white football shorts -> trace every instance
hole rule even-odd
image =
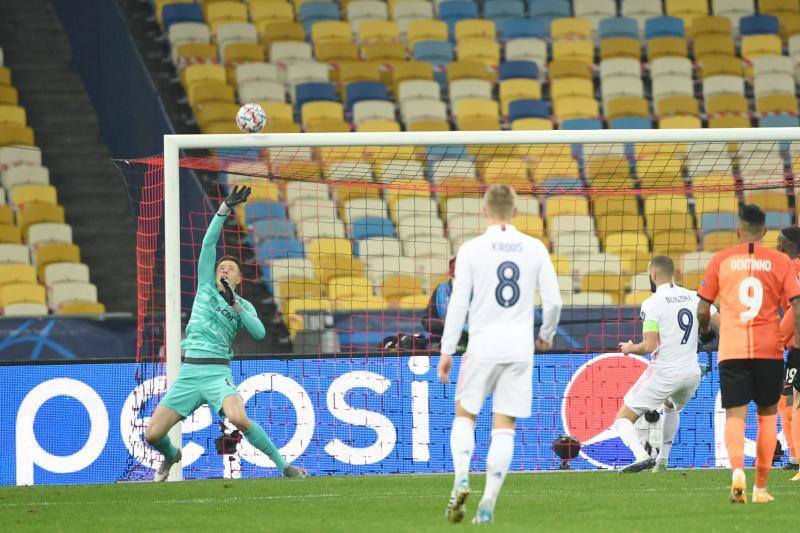
[[[683,376],[672,376],[666,375],[649,366],[627,393],[624,398],[624,404],[636,413],[640,415],[646,412],[660,409],[666,400],[670,400],[678,411],[682,410],[694,395],[700,383],[700,373]]]
[[[462,358],[456,390],[455,400],[460,402],[462,407],[474,415],[478,415],[487,397],[492,395],[492,412],[518,418],[528,418],[531,414],[533,361],[506,363],[482,362],[466,354]]]

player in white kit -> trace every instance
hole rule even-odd
[[[679,423],[679,413],[694,395],[700,383],[701,373],[697,358],[698,326],[696,311],[699,298],[696,292],[673,284],[674,263],[668,256],[657,256],[652,259],[648,269],[654,294],[642,302],[643,341],[635,344],[630,340],[619,345],[622,354],[651,355],[650,365],[625,396],[613,426],[617,434],[634,454],[634,462],[621,469],[621,473],[634,473],[650,468],[655,472],[666,471],[670,453]],[[662,444],[656,459],[651,458],[639,440],[633,425],[643,413],[661,409],[663,405]],[[712,323],[719,327],[719,318],[712,306]],[[705,343],[713,340],[713,335],[701,340]]]
[[[562,306],[556,274],[547,249],[542,242],[518,231],[510,224],[516,213],[514,190],[506,185],[494,185],[484,195],[484,213],[488,226],[485,233],[464,243],[458,252],[452,294],[447,311],[442,339],[438,376],[443,383],[448,383],[453,355],[468,313],[469,343],[462,359],[455,396],[456,410],[450,441],[455,473],[455,482],[446,513],[448,520],[458,522],[463,520],[469,489],[468,472],[475,445],[475,421],[486,398],[492,394],[493,408],[493,430],[486,461],[487,472],[485,490],[473,523],[484,524],[492,522],[495,503],[513,457],[516,419],[530,417],[532,397],[532,370],[534,347],[541,350],[551,349]],[[541,293],[543,322],[537,338],[534,342],[534,303],[537,290]]]

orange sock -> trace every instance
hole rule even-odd
[[[800,446],[800,409],[795,409],[790,406],[789,410],[790,412],[790,421],[792,441],[792,449],[791,447],[792,455],[796,458],[800,458],[800,450],[794,447],[796,446]],[[800,394],[796,389],[794,394]]]
[[[758,415],[757,453],[756,466],[756,476],[755,487],[760,488],[766,488],[771,467],[772,467],[777,437],[777,417],[775,413],[772,415]]]
[[[726,447],[731,465],[732,469],[744,469],[744,451],[745,429],[746,425],[744,419],[737,417],[729,417],[726,419],[725,434],[725,439]]]

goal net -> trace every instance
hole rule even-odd
[[[712,253],[736,244],[737,212],[742,203],[758,204],[767,214],[766,246],[775,247],[780,228],[795,224],[795,132],[790,129],[403,133],[396,134],[208,135],[166,137],[165,156],[128,163],[127,175],[137,175],[139,296],[138,399],[129,408],[131,463],[123,478],[148,478],[161,457],[143,442],[141,434],[148,418],[180,364],[180,342],[196,289],[196,262],[205,228],[231,186],[246,184],[254,189],[249,201],[227,219],[217,252],[235,256],[243,264],[243,296],[255,304],[269,337],[258,343],[241,334],[235,346],[234,378],[251,417],[259,421],[286,457],[316,474],[449,472],[449,433],[455,387],[436,382],[437,344],[443,323],[431,311],[444,313],[449,295],[449,263],[463,242],[483,232],[482,193],[493,183],[511,184],[518,194],[516,228],[545,242],[556,268],[564,306],[553,352],[535,355],[533,416],[519,421],[513,470],[557,469],[563,464],[550,447],[559,434],[574,435],[584,445],[572,468],[611,468],[632,460],[628,451],[609,429],[622,398],[647,366],[646,358],[617,354],[618,342],[640,338],[639,304],[651,294],[647,266],[653,255],[668,255],[676,262],[678,284],[697,290]],[[243,440],[232,455],[218,456],[213,442],[220,434],[217,415],[204,406],[182,424],[183,474],[186,478],[276,476],[271,461]],[[717,373],[712,370],[681,417],[681,429],[670,459],[679,467],[726,465]],[[643,441],[658,449],[660,422],[642,419],[637,425]],[[488,438],[479,438],[473,468],[483,469]],[[489,431],[489,409],[479,418],[478,433]],[[714,361],[714,354],[699,353],[701,368]]]

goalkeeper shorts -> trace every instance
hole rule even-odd
[[[184,363],[181,367],[178,377],[161,400],[161,404],[175,411],[184,419],[202,405],[207,404],[211,407],[213,411],[222,415],[222,403],[227,396],[239,394],[229,367],[220,365],[200,365]]]

